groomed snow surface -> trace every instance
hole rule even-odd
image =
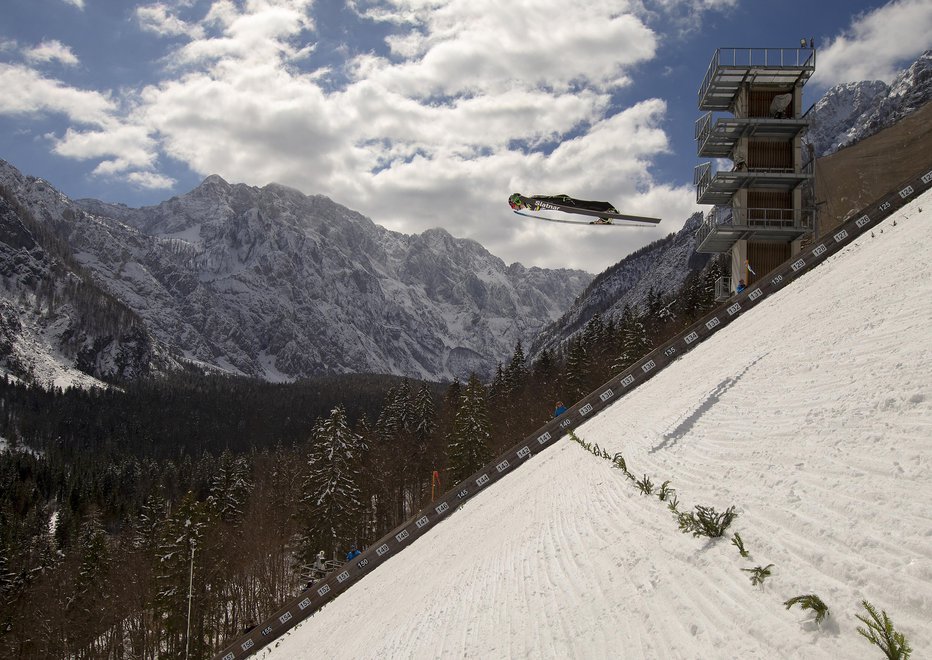
[[[263,653],[273,659],[380,658],[884,658],[882,652],[856,633],[863,598],[887,612],[919,658],[932,656],[932,242],[932,194],[928,193],[814,271],[733,323],[576,431],[581,439],[622,454],[636,477],[648,475],[656,486],[670,479],[684,512],[699,504],[740,513],[728,533],[738,531],[752,557],[743,560],[727,537],[712,542],[679,532],[674,516],[656,496],[645,496],[610,463],[566,438],[470,501],[460,510]],[[809,592],[820,596],[832,614],[819,628],[799,606],[787,611],[783,601]],[[762,587],[753,586],[745,569],[774,564]]]

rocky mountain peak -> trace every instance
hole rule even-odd
[[[556,319],[593,277],[582,271],[510,268],[475,241],[457,239],[442,228],[410,236],[384,229],[364,216],[320,195],[309,196],[277,183],[260,188],[227,182],[219,176],[207,177],[196,189],[154,206],[134,209],[92,200],[74,202],[41,181],[22,176],[10,165],[0,171],[2,181],[15,181],[17,199],[39,217],[64,226],[64,240],[80,264],[112,298],[125,303],[160,349],[207,367],[279,381],[327,373],[373,372],[436,379],[493,374],[496,364],[510,356],[518,340],[528,344],[544,325]],[[56,222],[65,216],[75,219],[69,225]]]
[[[829,89],[809,112],[812,123],[806,139],[814,148],[816,156],[829,155],[845,147],[860,141],[890,126],[921,107],[932,98],[932,50],[927,50],[909,67],[897,75],[892,84],[888,85],[881,81],[866,81],[842,84]]]

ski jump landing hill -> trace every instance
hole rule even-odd
[[[372,545],[365,553],[290,601],[254,629],[233,641],[214,657],[218,660],[234,660],[247,657],[275,640],[349,588],[384,561],[402,551],[471,498],[545,449],[578,425],[596,415],[620,398],[652,377],[679,357],[761,302],[851,243],[904,205],[932,187],[932,169],[927,169],[919,176],[855,214],[846,222],[761,279],[753,286],[734,297],[575,404],[563,415],[542,427],[403,524]]]

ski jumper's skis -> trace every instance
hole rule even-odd
[[[576,199],[566,195],[557,195],[553,196],[535,195],[530,197],[515,193],[509,197],[509,203],[512,209],[520,215],[550,221],[574,224],[610,224],[614,220],[621,220],[638,223],[655,224],[661,222],[659,218],[632,215],[619,213],[611,203],[598,201]],[[522,209],[533,212],[549,211],[588,216],[598,218],[595,222],[591,223],[566,219],[558,219],[527,213],[521,213]]]

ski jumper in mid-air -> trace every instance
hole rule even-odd
[[[523,210],[534,212],[547,211],[555,211],[563,213],[593,216],[597,219],[588,222],[588,224],[607,225],[612,225],[615,219],[644,223],[655,224],[659,223],[661,219],[621,214],[610,202],[577,199],[564,194],[558,195],[541,195],[525,196],[519,193],[514,193],[509,198],[509,205],[516,213],[549,221],[577,224],[585,224],[584,222],[522,213]]]

